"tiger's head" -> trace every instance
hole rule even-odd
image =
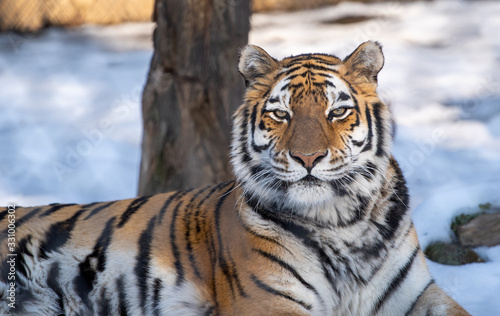
[[[244,102],[235,114],[231,155],[236,176],[243,186],[246,198],[267,209],[282,212],[289,212],[324,222],[342,223],[350,221],[380,186],[390,157],[390,146],[392,139],[392,119],[388,107],[381,102],[376,92],[378,74],[385,62],[379,43],[370,41],[362,44],[350,55],[343,60],[327,54],[305,54],[286,58],[280,61],[273,58],[260,47],[248,45],[241,51],[239,70],[245,79],[247,86]]]

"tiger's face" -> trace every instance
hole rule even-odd
[[[318,212],[334,200],[355,207],[360,199],[371,194],[389,158],[392,126],[389,110],[379,99],[376,93],[376,79],[384,61],[380,46],[374,42],[365,42],[343,61],[334,56],[318,54],[301,55],[277,61],[257,46],[247,46],[241,53],[239,68],[247,83],[247,89],[244,102],[235,115],[232,150],[232,161],[236,175],[243,184],[247,197],[269,208],[290,210],[296,213]]]

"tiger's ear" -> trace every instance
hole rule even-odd
[[[241,50],[240,55],[238,66],[240,72],[244,78],[247,84],[252,83],[258,78],[263,76],[273,71],[279,67],[278,62],[267,53],[266,51],[259,47],[254,45],[247,45]]]
[[[369,83],[377,83],[377,76],[384,64],[384,58],[381,45],[377,42],[371,41],[367,41],[362,44],[352,53],[344,59],[343,64],[347,67],[347,72],[351,72],[356,76],[364,77]]]

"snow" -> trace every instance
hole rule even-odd
[[[50,29],[37,36],[24,36],[11,33],[0,35],[0,129],[0,145],[3,149],[0,155],[0,201],[28,205],[45,204],[55,202],[74,202],[81,203],[134,197],[137,191],[142,131],[140,104],[142,91],[152,53],[151,35],[154,25],[150,23],[105,27],[87,26],[71,30]]]
[[[253,15],[250,43],[261,46],[276,58],[307,52],[331,53],[343,58],[364,41],[371,39],[382,43],[386,59],[385,66],[379,76],[379,93],[384,101],[391,105],[397,125],[393,151],[403,170],[411,193],[413,216],[422,247],[436,240],[451,240],[450,222],[455,215],[474,211],[480,203],[500,204],[500,36],[500,2],[450,1],[363,4],[347,2],[336,6],[301,12],[257,14]],[[103,27],[89,26],[67,30],[50,29],[36,36],[22,36],[10,33],[0,35],[0,149],[0,205],[11,201],[21,205],[31,205],[64,202],[84,203],[133,197],[137,192],[142,127],[140,101],[152,53],[151,34],[154,24],[145,23]],[[500,246],[476,249],[487,262],[456,267],[446,266],[428,261],[430,269],[438,284],[474,315],[500,315]],[[365,16],[374,18],[358,23],[336,25],[335,20],[347,16]]]

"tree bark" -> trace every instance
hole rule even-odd
[[[155,51],[152,60],[147,83],[143,93],[143,119],[144,129],[139,186],[139,194],[144,195],[212,184],[230,179],[232,175],[229,159],[229,151],[232,113],[241,102],[244,89],[244,82],[237,70],[238,50],[248,42],[250,7],[250,0],[156,0],[155,15],[157,26],[154,33]]]

